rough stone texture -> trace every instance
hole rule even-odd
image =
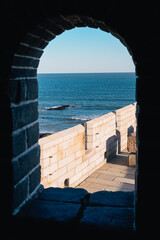
[[[133,207],[134,201],[134,197],[133,192],[126,192],[125,194],[121,194],[123,193],[119,191],[114,192],[104,191],[98,191],[100,192],[96,192],[92,194],[91,195],[89,201],[89,205],[95,206],[99,205],[100,206],[118,206],[123,207],[127,206],[129,207]]]
[[[28,195],[28,178],[27,178],[23,180],[20,183],[14,187],[13,202],[14,206],[13,204],[13,209],[14,209],[20,205],[18,204],[20,204],[27,199]]]
[[[31,123],[37,120],[38,118],[38,113],[37,109],[38,103],[36,102],[31,103],[26,104],[16,107],[12,108],[13,120],[13,130],[16,130],[25,126],[26,125]],[[19,121],[16,120],[19,119]],[[31,114],[28,114],[29,113]]]
[[[39,125],[40,124],[36,123],[35,124],[27,129],[27,146],[30,147],[34,144],[37,143],[37,142],[39,138]]]
[[[127,148],[128,152],[132,153],[136,153],[137,149],[136,142],[136,132],[133,133],[132,132],[130,136],[128,136],[127,144]]]
[[[13,103],[17,104],[21,102],[21,101],[25,101],[26,96],[25,92],[26,92],[25,80],[11,80],[13,81],[9,81],[8,84],[8,93],[10,96],[10,98],[12,102]]]
[[[88,192],[84,189],[77,189],[68,187],[66,188],[55,188],[51,187],[51,188],[44,189],[44,190],[38,197],[38,199],[42,200],[57,201],[66,202],[79,203],[79,204],[87,198],[88,194]]]
[[[27,91],[26,96],[26,100],[33,100],[38,98],[38,84],[37,79],[30,79],[25,81],[26,85],[26,90],[27,88],[26,93]]]
[[[13,177],[14,183],[16,183],[20,180],[35,167],[38,165],[39,161],[39,155],[40,151],[39,146],[36,146],[36,147],[29,151],[23,156],[19,157],[17,160],[13,162],[13,170],[14,172]]]
[[[37,186],[39,185],[40,181],[40,171],[41,167],[39,165],[37,168],[32,171],[29,175],[29,193],[32,193]]]
[[[23,108],[24,111],[22,115],[16,112],[12,113],[13,102],[20,105],[22,111],[22,102],[25,98],[26,90],[24,84],[26,78],[30,79],[36,76],[36,64],[34,60],[38,61],[42,54],[47,42],[55,38],[54,31],[47,31],[47,26],[43,28],[43,22],[49,19],[59,18],[64,21],[55,21],[53,25],[58,24],[62,28],[66,30],[76,26],[88,26],[97,28],[99,25],[101,29],[110,32],[120,40],[125,45],[132,56],[135,66],[135,70],[137,78],[136,89],[137,111],[138,122],[137,126],[138,134],[138,165],[136,177],[136,202],[135,200],[136,225],[137,231],[143,231],[148,238],[148,231],[152,234],[159,231],[159,222],[153,220],[157,219],[157,214],[160,210],[160,206],[157,201],[159,194],[159,181],[160,173],[157,167],[157,152],[152,149],[158,149],[160,144],[159,136],[160,130],[157,126],[160,112],[159,105],[159,64],[160,44],[159,26],[160,18],[158,1],[147,2],[137,0],[131,1],[102,1],[66,1],[54,2],[46,0],[45,2],[34,0],[31,5],[26,0],[20,1],[17,0],[13,1],[3,1],[1,5],[0,23],[1,27],[0,50],[1,56],[0,102],[2,115],[1,120],[1,136],[3,139],[1,147],[1,177],[3,184],[1,184],[1,191],[3,195],[1,209],[2,219],[11,215],[11,209],[9,205],[13,198],[13,189],[17,187],[22,193],[24,186],[21,179],[17,186],[13,186],[12,170],[12,135],[14,130],[21,131],[20,127],[26,127],[27,122],[32,123],[36,119],[32,119],[22,122],[20,117],[25,118],[25,112],[28,116],[37,115],[37,105],[32,112],[30,108]],[[25,61],[23,66],[15,62],[16,69],[11,75],[11,71],[15,66],[13,65],[14,59],[17,55],[32,59],[32,61]],[[13,83],[11,94],[9,92],[8,86],[9,78],[20,83]],[[21,207],[24,202],[24,198],[18,201],[19,195],[14,195],[14,199]],[[6,225],[3,229],[7,229],[9,233],[8,220]],[[122,146],[126,144],[126,138],[124,138],[124,142]],[[24,179],[28,179],[28,172]],[[153,33],[149,35],[149,31]],[[28,192],[28,184],[26,188]],[[17,226],[18,231],[20,226]],[[12,35],[12,41],[10,40]]]
[[[136,154],[134,153],[130,153],[128,157],[129,161],[129,166],[136,166]]]
[[[134,222],[133,215],[133,209],[128,208],[110,207],[105,207],[107,206],[102,207],[96,206],[98,207],[86,207],[86,209],[84,211],[83,216],[80,222],[81,227],[87,228],[91,228],[91,229],[95,228],[99,228],[103,230],[114,230],[114,229],[122,231],[133,231],[133,220]]]
[[[34,199],[25,206],[22,213],[20,213],[21,217],[32,218],[30,219],[46,220],[44,219],[50,220],[57,222],[69,222],[74,221],[74,220],[77,216],[79,213],[81,205],[80,204],[68,203],[52,201],[43,200],[43,201],[38,199]]]
[[[13,157],[17,156],[18,155],[26,150],[26,144],[25,142],[26,134],[25,130],[22,131],[12,136],[13,142],[12,146],[13,150]]]
[[[106,192],[102,191],[90,195],[86,190],[82,189],[67,188],[63,189],[57,188],[44,189],[37,199],[30,200],[20,211],[18,215],[14,218],[20,222],[26,220],[30,225],[30,221],[36,223],[43,223],[42,226],[45,227],[48,222],[51,230],[55,223],[56,224],[61,226],[61,231],[63,231],[63,226],[68,226],[72,223],[73,231],[80,229],[80,232],[82,229],[91,228],[93,232],[97,229],[102,229],[105,231],[112,230],[129,232],[133,232],[134,213],[133,206],[133,193],[119,192],[115,193],[111,192]]]

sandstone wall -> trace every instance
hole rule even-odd
[[[136,118],[135,114],[136,108],[135,104],[131,104],[114,112],[109,113],[85,123],[85,126],[79,125],[57,133],[50,135],[39,140],[40,149],[41,183],[45,187],[63,187],[68,186],[75,187],[92,173],[102,166],[104,164],[111,158],[115,156],[118,150],[121,151],[127,148],[127,134],[135,130],[136,124]]]
[[[86,148],[91,150],[94,149],[95,149],[96,152],[100,152],[100,155],[103,156],[107,157],[107,159],[116,154],[116,127],[115,123],[116,117],[114,113],[112,112],[92,120],[85,123],[86,133]]]
[[[136,103],[132,104],[131,104],[124,107],[115,111],[116,117],[116,131],[118,148],[118,152],[120,152],[127,148],[127,136],[131,134],[131,133],[136,131],[137,122],[136,119]]]

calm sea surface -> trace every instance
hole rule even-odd
[[[39,122],[40,132],[52,132],[52,133],[69,128],[78,124],[82,124],[86,121],[100,116],[117,109],[135,102],[135,88],[136,80],[135,73],[77,73],[75,74],[38,74],[39,98]],[[58,106],[62,106],[64,105],[68,105],[72,107],[62,110],[55,110]]]

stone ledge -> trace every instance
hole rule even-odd
[[[116,193],[104,191],[97,192],[93,194],[89,194],[86,190],[82,189],[66,188],[63,189],[59,188],[48,188],[41,193],[37,199],[33,199],[28,202],[25,206],[21,208],[20,212],[15,216],[15,220],[18,220],[19,222],[24,221],[33,222],[40,226],[39,223],[41,223],[44,228],[41,229],[41,233],[43,234],[44,229],[49,226],[53,229],[56,226],[61,226],[61,232],[65,228],[71,227],[71,223],[74,231],[80,231],[86,229],[90,229],[94,231],[98,229],[106,231],[110,230],[112,231],[129,232],[133,232],[134,213],[133,202],[133,193],[119,192]]]
[[[100,206],[95,207],[87,206],[83,212],[83,216],[80,222],[81,228],[88,228],[93,229],[93,228],[105,230],[125,231],[133,231],[134,211],[133,209],[127,208],[116,207]]]
[[[84,202],[85,199],[88,194],[87,190],[83,189],[77,189],[69,187],[65,188],[58,188],[49,187],[51,188],[44,189],[44,190],[38,197],[39,200],[43,200],[54,201],[63,202],[70,203],[68,202],[77,203],[81,204],[80,203]]]
[[[89,205],[96,206],[111,206],[120,207],[118,206],[125,207],[129,207],[133,208],[134,201],[134,197],[133,192],[125,192],[125,194],[124,194],[120,191],[113,192],[107,191],[101,191],[97,192],[96,192],[92,194],[91,195],[89,201]]]
[[[55,222],[70,222],[74,221],[79,213],[81,206],[80,204],[70,203],[59,202],[46,200],[33,199],[33,200],[26,204],[20,214],[20,217],[24,218],[46,221],[44,220],[49,220]]]

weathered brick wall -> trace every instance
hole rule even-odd
[[[133,104],[117,110],[122,120],[118,119],[121,124],[121,129],[125,128],[125,132],[122,136],[122,140],[120,140],[120,136],[116,134],[116,121],[117,117],[115,113],[113,112],[104,115],[100,117],[86,122],[84,127],[80,125],[59,132],[40,139],[39,143],[41,150],[40,156],[41,172],[41,183],[45,187],[65,187],[66,179],[67,179],[69,186],[74,187],[78,185],[82,181],[92,173],[102,166],[108,160],[116,155],[119,145],[118,147],[119,142],[124,142],[122,146],[122,150],[126,149],[126,144],[128,132],[130,124],[134,124],[132,125],[135,126],[136,119],[135,110],[136,112],[135,104]]]

